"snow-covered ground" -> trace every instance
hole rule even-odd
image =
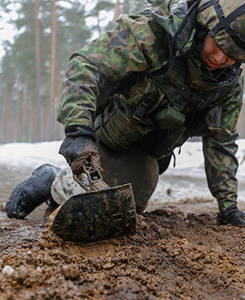
[[[40,165],[46,163],[52,164],[58,166],[62,168],[67,166],[66,162],[63,156],[58,153],[59,148],[62,141],[52,141],[54,142],[30,143],[14,143],[4,144],[0,145],[0,166],[4,166],[9,168],[13,168],[30,167],[34,169]]]
[[[202,142],[187,142],[182,146],[180,155],[178,155],[178,150],[175,151],[176,157],[176,165],[174,169],[173,165],[173,161],[167,171],[159,177],[159,181],[156,189],[150,201],[153,204],[167,204],[171,203],[178,204],[188,204],[209,203],[213,202],[217,206],[215,198],[211,194],[208,188],[206,180],[206,175],[204,169],[204,162],[202,148]],[[237,173],[238,183],[238,200],[245,203],[245,140],[240,138],[237,142],[239,147],[238,149],[237,156],[239,163],[239,168]]]
[[[174,168],[172,160],[168,170],[159,177],[159,181],[156,189],[149,202],[153,204],[159,203],[177,203],[209,201],[214,201],[207,187],[204,166],[201,142],[187,142],[182,146],[180,155],[176,150],[176,165]],[[0,177],[2,185],[9,188],[7,190],[2,187],[0,191],[1,198],[0,201],[6,201],[11,189],[18,183],[29,177],[30,173],[41,164],[46,163],[52,164],[63,168],[67,166],[65,159],[57,152],[62,141],[52,141],[54,142],[32,143],[13,143],[0,145]],[[245,193],[244,189],[245,185],[245,139],[238,140],[239,149],[237,155],[240,165],[237,175],[239,182],[239,201],[245,201]],[[2,197],[1,193],[6,195]]]

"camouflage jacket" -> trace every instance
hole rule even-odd
[[[155,1],[154,5],[144,12],[128,17],[121,17],[116,23],[114,30],[103,35],[72,55],[70,59],[67,73],[63,82],[57,120],[66,126],[75,125],[84,125],[92,128],[97,105],[97,100],[102,91],[112,84],[116,85],[125,78],[134,73],[145,72],[152,73],[168,65],[171,58],[171,50],[169,46],[190,6],[194,1],[178,1],[169,6],[170,0]],[[205,160],[205,166],[210,192],[219,200],[220,210],[224,210],[227,206],[236,203],[237,193],[237,180],[235,176],[238,166],[238,162],[235,155],[238,148],[235,141],[238,136],[235,128],[241,107],[242,99],[242,84],[240,79],[238,83],[221,101],[222,109],[221,130],[203,138],[203,149]],[[186,57],[195,44],[197,30],[196,26],[188,28],[188,22],[183,33],[175,39],[176,55]]]

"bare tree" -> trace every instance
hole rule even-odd
[[[3,111],[4,117],[4,123],[3,140],[4,142],[8,142],[9,131],[8,122],[8,84],[7,79],[5,76],[4,85],[4,107]]]
[[[24,126],[25,130],[26,140],[29,140],[29,121],[28,123],[29,117],[29,95],[28,78],[28,74],[25,74],[25,109]]]
[[[39,11],[39,1],[35,0],[35,69],[36,79],[35,83],[36,99],[36,104],[35,125],[35,140],[40,142],[41,138],[41,107],[40,86],[40,32],[39,15],[38,17]]]
[[[115,21],[119,18],[120,14],[120,0],[116,0],[115,7],[115,14],[114,19]]]
[[[16,125],[14,129],[15,133],[15,139],[16,141],[20,140],[21,132],[22,128],[21,123],[21,117],[22,109],[21,111],[20,89],[20,77],[18,72],[17,77],[17,91],[16,108],[16,115],[17,127]]]
[[[52,29],[51,36],[51,65],[50,74],[51,78],[50,89],[50,113],[49,117],[50,133],[50,138],[52,139],[54,138],[55,126],[55,121],[54,123],[55,117],[55,77],[56,53],[56,0],[51,0],[52,2],[51,26],[51,31]],[[53,130],[50,129],[53,128]]]

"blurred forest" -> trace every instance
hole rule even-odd
[[[102,33],[113,28],[115,19],[121,14],[129,14],[140,10],[147,4],[147,0],[85,0],[1,0],[0,13],[0,21],[4,13],[8,14],[14,9],[18,17],[9,21],[13,25],[17,32],[11,42],[7,40],[0,40],[5,52],[0,62],[0,143],[19,142],[35,142],[57,140],[64,139],[64,127],[56,121],[56,109],[58,103],[61,83],[67,68],[67,63],[71,54]],[[107,19],[112,15],[111,21]]]
[[[61,0],[1,0],[0,13],[0,22],[4,12],[8,14],[14,9],[18,17],[9,21],[14,27],[16,32],[13,41],[6,40],[0,41],[5,51],[0,63],[0,143],[19,142],[34,142],[60,140],[64,138],[64,127],[56,121],[56,110],[58,103],[61,83],[66,71],[68,60],[71,54],[102,33],[113,28],[115,19],[121,14],[129,14],[139,11],[147,4],[147,0]],[[242,117],[244,114],[244,110],[238,124],[238,129],[241,137],[245,136]]]

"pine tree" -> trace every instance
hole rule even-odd
[[[2,71],[0,74],[1,82],[0,87],[2,108],[5,106],[3,104],[4,94],[8,96],[8,115],[10,110],[10,103],[13,103],[12,120],[8,120],[12,125],[13,129],[18,127],[18,135],[10,131],[10,127],[7,128],[8,134],[0,135],[2,142],[6,142],[6,136],[8,136],[8,141],[22,141],[23,133],[26,129],[26,124],[29,124],[29,134],[33,135],[30,140],[34,141],[46,139],[50,139],[50,133],[56,125],[55,115],[54,113],[52,121],[48,122],[48,117],[50,109],[51,81],[51,41],[52,25],[51,21],[52,1],[48,0],[39,1],[38,22],[39,20],[40,41],[38,47],[35,48],[35,39],[37,36],[35,33],[35,0],[22,0],[18,5],[18,19],[11,21],[18,31],[13,43],[8,41],[2,44],[7,51],[1,61],[1,67]],[[85,13],[86,15],[85,7],[78,1],[73,1],[71,8],[61,5],[56,0],[56,14],[57,32],[55,45],[53,47],[56,51],[55,57],[56,61],[54,73],[55,75],[55,82],[53,91],[56,105],[58,100],[60,87],[56,86],[61,84],[61,79],[64,75],[69,57],[73,51],[81,48],[91,36],[90,31],[86,26]],[[17,122],[17,114],[21,116],[25,115],[29,119],[22,122],[22,129]],[[33,131],[33,119],[31,118],[34,107],[37,111],[34,115],[36,122],[35,131]],[[8,6],[11,1],[6,0],[6,4],[2,9],[8,12]],[[28,102],[24,92],[22,91],[28,91]],[[48,130],[45,129],[46,124],[50,124]],[[4,111],[2,109],[1,113],[3,118]],[[39,46],[40,53],[36,53]],[[7,77],[7,84],[4,78]],[[40,102],[37,100],[40,95]],[[29,106],[26,109],[25,104]],[[18,101],[18,110],[17,107],[17,99]]]
[[[90,11],[85,11],[86,4],[79,0],[39,0],[38,14],[39,28],[39,47],[34,46],[37,36],[35,29],[35,0],[24,0],[20,1],[8,0],[1,0],[0,11],[9,13],[10,5],[14,1],[18,16],[16,20],[10,21],[18,33],[14,37],[13,42],[3,41],[2,45],[6,51],[1,61],[0,74],[0,142],[21,141],[33,141],[57,139],[63,138],[63,127],[55,120],[56,116],[55,111],[58,103],[61,83],[66,71],[69,58],[73,52],[80,49],[95,36],[113,28],[113,20],[103,27],[101,22],[106,20],[109,12],[115,15],[115,0],[93,0],[94,6]],[[122,14],[130,14],[142,9],[147,2],[146,0],[120,0],[118,10]],[[87,21],[91,17],[97,21],[95,26],[91,26]],[[21,124],[17,124],[17,119],[21,120]],[[36,53],[38,48],[40,53]]]

